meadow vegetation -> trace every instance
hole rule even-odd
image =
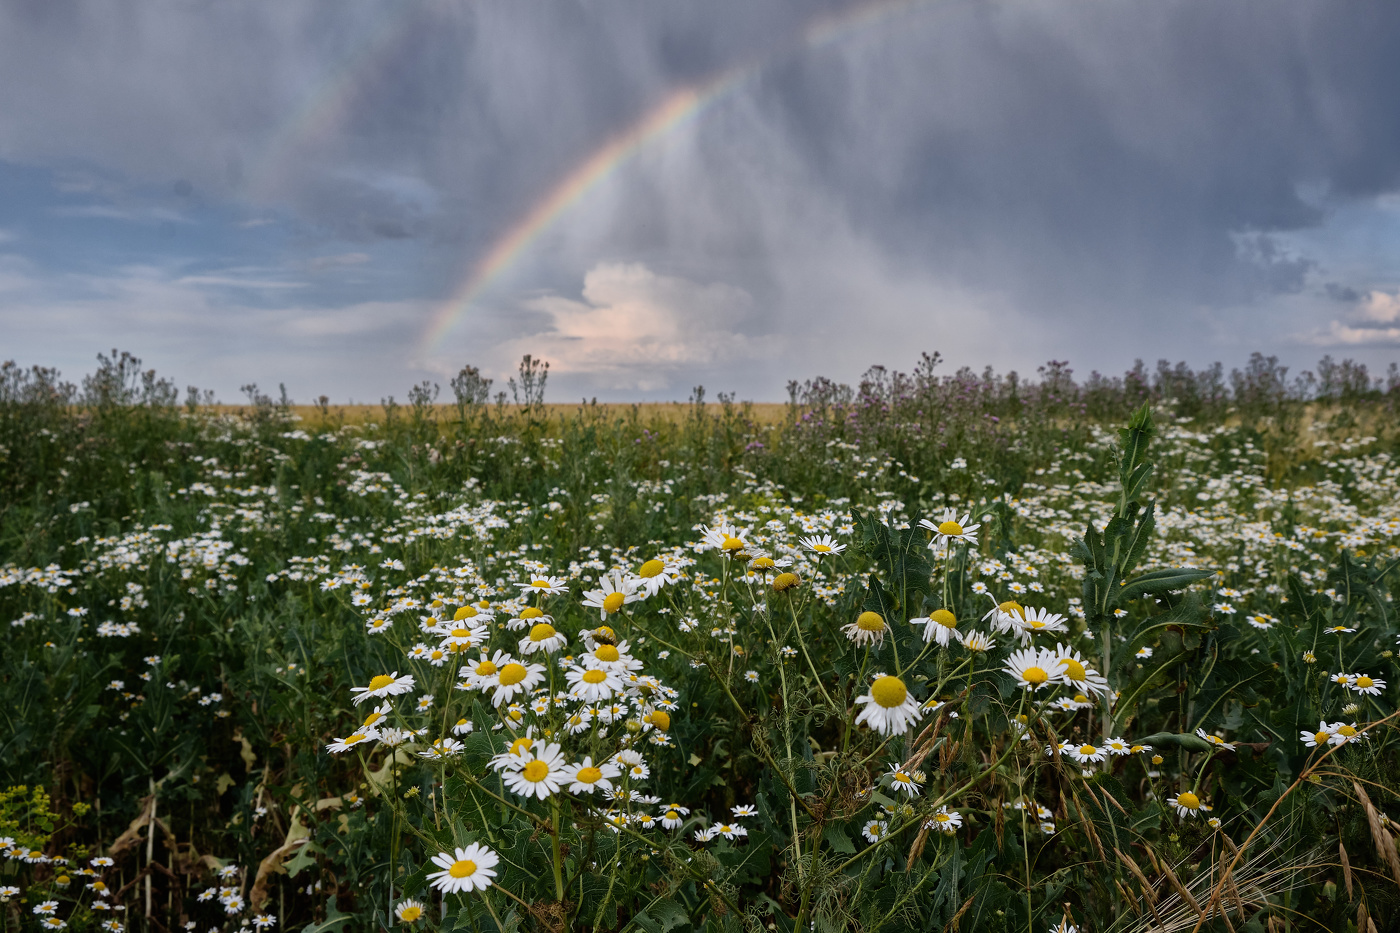
[[[1083,380],[1055,361],[1030,378],[964,369],[944,376],[935,354],[906,374],[875,367],[854,387],[823,379],[790,384],[788,403],[763,409],[697,388],[684,406],[546,405],[547,365],[527,357],[502,392],[473,368],[366,413],[246,389],[239,407],[175,386],[116,351],[76,386],[51,370],[0,364],[0,847],[0,925],[5,930],[268,930],[908,931],[1383,930],[1400,927],[1399,810],[1395,596],[1400,587],[1400,376],[1329,359],[1298,377],[1261,355],[1235,372],[1162,364]]]

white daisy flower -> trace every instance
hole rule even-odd
[[[873,844],[883,838],[888,828],[888,824],[885,820],[869,820],[864,826],[862,832],[867,841]]]
[[[540,622],[553,624],[553,618],[536,607],[525,607],[518,615],[507,620],[506,627],[512,631],[518,631],[524,629]]]
[[[1063,669],[1054,653],[1042,648],[1029,647],[1014,651],[1006,661],[1005,672],[1016,679],[1019,685],[1031,690],[1036,690],[1062,682]]]
[[[1060,668],[1059,672],[1064,681],[1087,693],[1097,693],[1103,695],[1109,694],[1109,685],[1106,678],[1097,671],[1087,665],[1079,651],[1063,644],[1057,644],[1054,650]]]
[[[544,679],[546,668],[539,664],[526,665],[513,661],[502,666],[496,676],[496,684],[492,699],[493,705],[498,708],[519,693],[528,693],[534,690]]]
[[[565,578],[546,575],[532,579],[528,582],[514,584],[521,590],[523,595],[527,595],[537,593],[545,595],[560,595],[568,592],[568,582]]]
[[[464,679],[468,689],[483,690],[493,689],[497,686],[500,669],[513,662],[513,658],[505,652],[497,650],[490,658],[483,652],[476,661],[464,665],[459,669],[458,676]]]
[[[902,734],[921,717],[920,704],[910,695],[904,682],[897,677],[882,675],[874,680],[867,694],[856,698],[855,703],[864,707],[855,720],[857,724],[864,723],[884,735]]]
[[[463,743],[451,737],[446,737],[434,741],[428,748],[419,753],[419,757],[434,760],[458,756],[465,747]]]
[[[947,834],[954,834],[964,824],[961,815],[955,811],[951,811],[944,805],[925,823],[925,827]]]
[[[561,783],[568,782],[567,791],[571,793],[593,793],[600,790],[607,792],[613,789],[612,779],[621,776],[621,770],[614,764],[605,761],[595,765],[591,757],[586,756],[581,763],[565,766],[558,777]]]
[[[983,616],[983,621],[989,622],[997,631],[1003,634],[1018,630],[1026,612],[1025,608],[1013,600],[1007,600],[995,606]]]
[[[356,746],[377,740],[379,736],[378,730],[371,728],[361,730],[345,738],[337,738],[331,743],[326,746],[327,750],[333,754],[341,754]]]
[[[1053,613],[1046,609],[1027,608],[1017,623],[1017,633],[1023,645],[1028,645],[1034,635],[1063,633],[1068,629],[1062,615]]]
[[[1302,740],[1306,747],[1313,748],[1330,744],[1333,736],[1330,726],[1324,721],[1320,721],[1318,730],[1314,732],[1302,730],[1301,735]]]
[[[453,853],[442,852],[432,858],[432,862],[442,870],[428,875],[427,880],[436,888],[445,893],[458,893],[484,889],[492,884],[499,858],[493,850],[475,843],[466,846],[455,848]]]
[[[971,524],[971,513],[965,513],[959,518],[955,509],[947,509],[942,514],[937,524],[928,519],[920,519],[919,526],[934,533],[929,545],[930,550],[949,549],[955,542],[976,545],[978,541],[977,533],[981,524]]]
[[[1103,762],[1107,754],[1106,749],[1091,744],[1085,743],[1077,746],[1070,746],[1068,756],[1081,764]]]
[[[411,899],[400,902],[395,908],[395,914],[398,920],[406,924],[412,924],[421,919],[424,913],[424,903]]]
[[[538,622],[532,626],[528,635],[519,641],[519,651],[524,655],[540,652],[551,654],[561,649],[567,642],[566,636],[562,633],[557,631],[554,626],[546,622]]]
[[[352,702],[357,705],[365,700],[403,694],[413,689],[415,682],[413,675],[405,675],[400,678],[395,671],[389,675],[378,675],[372,678],[368,686],[351,688]]]
[[[1350,676],[1346,686],[1356,692],[1375,696],[1379,696],[1386,687],[1386,680],[1375,678],[1365,674],[1355,674]]]
[[[964,636],[962,640],[965,648],[970,651],[981,653],[985,653],[993,650],[996,646],[994,639],[987,635],[979,632],[973,631]]]
[[[1168,805],[1176,809],[1180,817],[1184,819],[1193,817],[1199,814],[1203,808],[1202,802],[1195,793],[1187,791],[1167,799]]]
[[[601,619],[606,620],[609,615],[617,613],[627,604],[637,601],[640,597],[637,592],[638,584],[635,578],[619,571],[599,577],[599,589],[586,591],[582,605],[599,609]]]
[[[800,546],[819,555],[832,554],[839,554],[846,549],[846,545],[839,543],[830,535],[814,536],[799,539]]]
[[[1364,738],[1354,723],[1339,722],[1328,724],[1327,730],[1332,734],[1329,740],[1332,745],[1341,745]]]
[[[842,627],[842,631],[856,646],[873,645],[877,647],[882,645],[888,626],[883,617],[878,613],[871,611],[863,611],[854,622]]]
[[[502,772],[506,787],[515,794],[526,797],[535,796],[542,800],[559,791],[564,777],[565,761],[557,743],[549,743],[536,750],[532,749],[534,755],[517,769]]]
[[[1218,748],[1228,751],[1234,751],[1235,747],[1234,744],[1226,742],[1223,738],[1213,734],[1207,733],[1200,727],[1196,731],[1197,736],[1209,742]]]
[[[722,523],[714,528],[706,526],[701,527],[702,536],[697,550],[719,549],[727,553],[732,553],[743,551],[747,546],[743,538],[743,532],[733,526],[726,523]]]
[[[910,797],[921,795],[921,785],[924,779],[922,772],[912,771],[906,771],[897,767],[889,772],[890,788],[899,791]]]
[[[937,609],[927,617],[911,619],[909,624],[923,627],[923,636],[926,643],[936,641],[940,647],[947,647],[950,641],[964,641],[957,630],[957,620],[953,613],[945,609]]]
[[[639,582],[640,588],[644,590],[647,597],[653,596],[662,589],[680,578],[680,568],[660,558],[654,558],[645,562],[639,567],[636,577]]]
[[[630,672],[641,670],[643,666],[641,662],[630,655],[628,642],[622,641],[616,644],[600,643],[576,659],[585,667],[602,669],[616,674],[620,677],[624,677]]]

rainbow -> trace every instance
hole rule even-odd
[[[607,141],[570,172],[492,245],[473,267],[470,274],[432,316],[423,338],[423,347],[429,351],[436,346],[477,297],[544,232],[581,199],[655,138],[666,135],[698,114],[706,104],[716,99],[747,72],[747,67],[733,69],[702,85],[683,88],[670,94],[630,126]]]
[[[263,148],[261,156],[248,172],[243,192],[254,201],[273,197],[286,168],[315,141],[331,137],[342,125],[359,95],[367,75],[381,69],[403,46],[412,33],[413,16],[407,15],[413,4],[405,4],[396,16],[385,15],[376,29],[349,57],[346,63],[329,74],[302,98],[293,115],[286,120]]]
[[[605,142],[574,168],[495,241],[485,254],[472,264],[468,276],[432,314],[421,340],[421,351],[431,354],[478,297],[504,272],[511,267],[534,242],[594,188],[637,155],[643,148],[696,118],[707,107],[737,89],[762,70],[763,64],[785,51],[816,49],[936,0],[871,0],[830,16],[819,17],[808,23],[791,42],[758,60],[732,67],[704,82],[672,92],[625,129]]]

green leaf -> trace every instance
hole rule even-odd
[[[689,915],[682,905],[669,898],[654,903],[646,909],[658,922],[655,933],[665,933],[678,927],[689,924]]]
[[[342,913],[338,908],[336,902],[336,893],[332,893],[327,897],[326,908],[326,920],[319,924],[313,922],[304,927],[302,933],[330,933],[337,930],[343,925],[348,923],[354,919],[354,914]]]
[[[1193,734],[1186,734],[1162,732],[1145,737],[1141,742],[1155,747],[1172,746],[1178,746],[1190,751],[1201,752],[1214,750],[1215,746],[1212,743]]]
[[[315,859],[311,858],[311,853],[322,851],[313,843],[309,841],[304,845],[300,846],[293,857],[283,864],[289,877],[294,877],[304,868],[316,865]]]
[[[850,837],[843,826],[839,824],[828,824],[823,830],[823,838],[835,853],[848,855],[854,854],[856,849]]]
[[[1128,581],[1119,589],[1118,601],[1123,602],[1147,595],[1159,595],[1180,590],[1192,584],[1213,577],[1215,572],[1208,570],[1181,568],[1169,568],[1144,573]]]

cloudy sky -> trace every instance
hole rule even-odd
[[[694,384],[777,401],[788,378],[853,378],[872,363],[908,369],[922,350],[939,350],[953,363],[1030,371],[1047,359],[1069,359],[1077,372],[1119,372],[1137,357],[1239,364],[1257,348],[1302,369],[1326,352],[1381,368],[1400,353],[1400,4],[1385,3],[1086,0],[769,1],[283,0],[242,4],[204,0],[9,0],[0,6],[0,358],[59,366],[71,379],[89,370],[99,349],[128,348],[165,374],[236,400],[240,384],[285,385],[293,398],[377,401],[426,378],[442,383],[466,362],[502,379],[526,351],[552,361],[551,400],[684,398]]]

